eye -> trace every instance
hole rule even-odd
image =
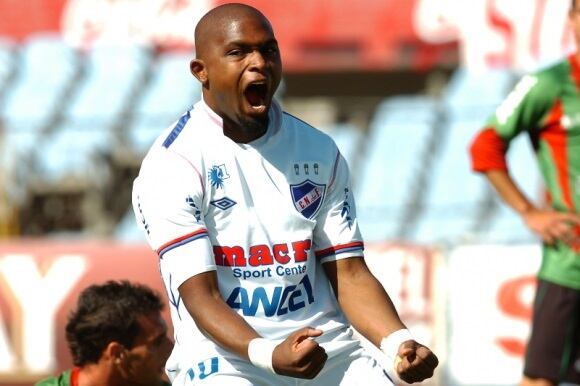
[[[163,342],[165,337],[166,336],[162,335],[158,337],[152,342],[153,344],[153,346],[157,347],[161,345]]]
[[[240,49],[234,49],[227,52],[227,56],[238,57],[243,55],[243,51]]]
[[[276,46],[269,46],[265,48],[264,52],[265,54],[274,55],[278,54],[278,47]]]

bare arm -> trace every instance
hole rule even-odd
[[[490,170],[484,173],[488,180],[500,196],[502,200],[520,215],[528,228],[540,236],[548,244],[554,243],[558,239],[565,241],[569,241],[573,236],[573,224],[580,225],[580,216],[573,213],[565,213],[539,209],[526,197],[515,183],[509,174],[504,170]]]
[[[358,258],[354,257],[326,263],[323,265],[342,310],[355,328],[372,343],[379,347],[383,339],[395,331],[405,328],[390,298],[382,286],[369,270],[362,257]],[[438,359],[430,349],[411,339],[401,343],[396,354],[396,359],[393,365],[399,377],[407,383],[419,382],[432,376],[438,364]]]
[[[349,258],[323,264],[335,294],[343,311],[353,326],[364,336],[375,345],[379,347],[382,338],[397,330],[406,328],[399,316],[390,298],[382,286],[369,270],[363,258]]]
[[[251,340],[261,337],[243,318],[231,309],[223,299],[219,291],[217,274],[214,270],[193,276],[186,281],[178,288],[186,308],[200,329],[220,346],[248,360],[248,346]],[[295,332],[277,346],[272,353],[272,365],[276,373],[299,378],[312,378],[317,375],[326,362],[327,356],[324,350],[313,340],[309,338],[321,335],[322,331],[310,328],[304,328]]]
[[[218,286],[216,271],[210,271],[193,276],[186,281],[178,288],[186,308],[200,329],[206,333],[212,340],[222,347],[238,355],[243,358],[248,359],[248,345],[251,339],[260,337],[258,333],[241,317],[227,305],[221,296]]]

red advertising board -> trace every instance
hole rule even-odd
[[[105,240],[86,242],[65,241],[59,242],[36,240],[20,240],[0,243],[0,386],[28,386],[44,376],[57,373],[71,366],[71,359],[65,342],[64,329],[69,311],[74,305],[79,292],[88,285],[112,279],[126,279],[146,284],[159,291],[165,301],[165,292],[158,272],[157,257],[146,245],[124,245]],[[436,347],[434,305],[434,294],[431,287],[434,262],[432,251],[424,248],[379,244],[367,245],[366,252],[368,265],[388,291],[408,326],[424,342]],[[171,327],[168,311],[164,315]]]
[[[141,245],[119,245],[107,241],[99,242],[50,242],[35,240],[21,240],[0,244],[0,385],[30,385],[43,376],[69,368],[72,363],[65,341],[64,327],[68,313],[75,304],[78,293],[89,285],[112,279],[126,279],[152,286],[165,300],[165,293],[157,269],[157,257],[148,247]],[[169,314],[167,309],[164,317],[169,321]]]
[[[473,69],[500,68],[531,69],[559,57],[573,48],[573,39],[566,24],[570,0],[533,0],[523,3],[515,1],[477,0],[366,0],[298,0],[290,1],[248,0],[245,2],[261,10],[272,22],[281,47],[286,71],[359,70],[379,70],[402,69],[427,70],[437,66],[462,64]],[[71,45],[86,48],[98,43],[113,44],[151,44],[164,49],[184,48],[192,50],[194,25],[207,10],[228,1],[218,0],[118,0],[112,1],[90,0],[0,0],[0,35],[23,42],[31,35],[47,32],[60,33]]]

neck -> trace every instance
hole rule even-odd
[[[211,96],[204,93],[202,99],[205,104],[209,114],[216,120],[219,120],[223,128],[223,134],[236,143],[249,143],[261,137],[266,133],[269,123],[269,119],[266,115],[263,122],[255,119],[248,119],[242,122],[239,120],[235,120],[225,115],[219,113],[220,110],[215,107],[217,105]]]
[[[96,364],[90,364],[82,367],[79,372],[78,379],[78,384],[75,386],[101,386],[105,385],[110,386],[122,386],[124,383],[116,377],[111,367],[103,363],[98,363]]]
[[[225,117],[223,119],[223,134],[236,143],[249,143],[261,137],[266,133],[268,125],[268,121],[264,122],[250,121],[241,124]]]

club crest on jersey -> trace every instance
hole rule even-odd
[[[228,173],[224,164],[219,165],[213,165],[211,169],[210,169],[208,173],[208,177],[212,186],[216,188],[222,188],[223,190],[224,184],[224,180],[230,177]]]
[[[290,185],[291,195],[296,209],[305,217],[311,219],[317,212],[321,206],[325,192],[325,185],[315,183],[309,180],[307,180],[299,184]]]

